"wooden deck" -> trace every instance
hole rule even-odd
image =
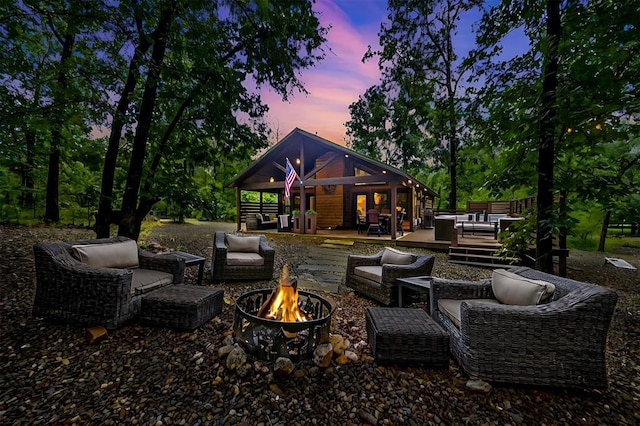
[[[419,229],[413,232],[405,231],[403,236],[399,236],[395,241],[397,247],[413,247],[448,252],[451,245],[451,241],[436,241],[434,238],[434,229]],[[292,234],[301,237],[308,237],[313,238],[322,237],[330,239],[346,239],[360,242],[385,244],[391,242],[392,240],[390,235],[373,235],[367,236],[366,233],[359,233],[355,230],[317,230],[317,234]],[[500,247],[500,243],[490,235],[474,235],[462,237],[458,237],[458,246],[464,246],[477,247],[496,248]],[[274,229],[268,229],[264,230],[253,230],[248,232],[255,233],[269,234],[273,233],[288,234],[285,232],[279,232]]]

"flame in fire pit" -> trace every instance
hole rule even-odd
[[[279,286],[275,288],[271,294],[265,301],[260,308],[256,316],[280,321],[293,322],[301,322],[310,320],[311,316],[300,309],[299,305],[297,285],[297,281],[290,279],[287,265],[284,265],[282,273],[279,282]]]

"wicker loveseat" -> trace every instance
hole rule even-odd
[[[214,237],[212,263],[212,277],[215,282],[238,280],[269,280],[273,278],[275,251],[268,243],[265,235],[253,235],[229,234],[222,232],[215,232]]]
[[[148,292],[164,286],[183,283],[184,279],[185,264],[184,260],[172,255],[158,255],[139,249],[135,241],[125,237],[110,238],[68,242],[48,242],[38,243],[33,246],[36,272],[36,291],[33,307],[33,315],[53,321],[81,326],[92,326],[101,325],[108,329],[116,329],[139,314],[142,296]]]
[[[555,288],[548,300],[527,305],[503,303],[497,300],[492,281],[496,279],[496,270],[492,279],[476,282],[455,281],[433,278],[431,284],[430,312],[433,319],[442,326],[449,335],[450,349],[459,366],[472,378],[499,382],[583,388],[607,388],[605,353],[608,330],[618,296],[613,291],[597,286],[551,275],[528,268],[520,267],[507,271],[520,277]]]
[[[435,261],[434,256],[400,252],[394,249],[387,247],[375,255],[371,256],[352,255],[348,256],[347,267],[345,278],[345,285],[360,293],[385,305],[397,306],[397,279],[401,278],[430,275]]]

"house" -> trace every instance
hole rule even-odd
[[[405,210],[404,229],[412,230],[420,224],[426,209],[432,208],[435,192],[403,171],[357,153],[345,147],[300,129],[296,128],[235,177],[227,185],[237,190],[237,227],[238,231],[249,210],[241,203],[241,191],[256,191],[261,193],[274,193],[278,195],[277,206],[270,206],[271,210],[283,215],[299,209],[302,215],[311,208],[317,212],[317,227],[321,229],[356,229],[358,214],[363,215],[372,208],[390,217],[391,238],[396,239],[398,211]],[[285,172],[288,158],[300,178],[292,186],[290,199],[284,199]],[[303,220],[302,233],[306,233]]]

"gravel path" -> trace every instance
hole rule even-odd
[[[640,423],[640,369],[638,353],[640,314],[639,273],[605,266],[601,254],[572,252],[569,259],[570,277],[604,285],[618,291],[619,300],[610,330],[607,354],[610,383],[608,391],[581,391],[502,385],[494,385],[487,394],[467,389],[467,378],[452,360],[447,370],[396,365],[380,366],[372,360],[364,325],[364,308],[376,303],[346,291],[331,296],[336,303],[335,328],[360,356],[357,362],[320,369],[305,361],[296,364],[296,375],[275,379],[270,364],[252,359],[252,369],[241,375],[228,371],[218,353],[231,329],[234,299],[249,289],[273,286],[275,282],[224,284],[226,302],[222,314],[192,333],[130,324],[109,334],[109,339],[93,346],[85,343],[82,328],[47,323],[30,315],[35,286],[32,245],[36,241],[93,238],[89,230],[70,228],[0,226],[0,310],[2,321],[0,328],[0,424],[86,424],[195,425],[212,424],[272,425],[445,424],[536,424],[630,425]],[[156,226],[143,240],[206,256],[205,283],[211,285],[209,272],[213,230],[230,225],[185,225]],[[276,269],[308,263],[309,246],[323,240],[268,234],[271,243],[276,249]],[[477,279],[490,276],[490,270],[449,264],[444,253],[436,253],[435,275],[451,278]],[[357,243],[349,251],[368,255],[379,251],[381,245]],[[618,255],[640,268],[637,253]],[[188,280],[196,279],[197,268],[187,268]]]

